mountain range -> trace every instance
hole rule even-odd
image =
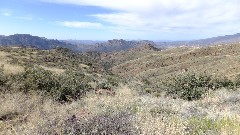
[[[122,39],[118,40],[119,39],[115,39],[111,40],[106,41],[108,42],[101,43],[97,43],[96,46],[92,48],[92,51],[103,52],[113,52],[124,51],[128,50],[132,48],[137,48],[145,45],[148,44],[155,46],[156,46],[154,42],[152,41],[145,40],[137,41],[127,41]]]
[[[48,39],[43,37],[33,36],[29,34],[18,34],[7,36],[1,35],[0,38],[0,46],[17,46],[32,47],[40,49],[51,49],[57,47],[64,47],[73,50],[73,51],[86,52],[92,51],[109,53],[110,52],[126,51],[132,48],[137,48],[147,44],[160,48],[164,48],[180,46],[206,46],[213,45],[226,44],[239,43],[240,41],[240,33],[239,33],[232,35],[220,36],[211,38],[195,40],[191,41],[172,41],[160,42],[156,42],[145,40],[132,40],[132,41],[120,39],[115,39],[106,41],[102,41],[80,40],[66,40]]]
[[[204,46],[215,45],[224,44],[239,43],[240,41],[240,33],[239,33],[232,35],[228,35],[215,37],[204,39],[195,40],[189,41],[177,41],[161,42],[155,42],[157,46],[163,47],[176,46]]]
[[[63,46],[63,47],[67,46],[67,43],[58,41],[58,40],[44,38],[44,37],[33,36],[29,34],[14,34],[16,35],[4,36],[0,36],[0,45],[3,46],[19,46],[32,47],[40,49],[50,49],[59,46]]]

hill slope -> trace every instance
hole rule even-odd
[[[156,42],[157,45],[162,47],[173,46],[184,46],[182,45],[191,46],[204,46],[213,45],[226,44],[239,43],[240,41],[240,33],[239,33],[232,35],[228,35],[215,37],[204,39],[195,40],[191,41],[181,41],[165,42]]]
[[[147,78],[153,83],[159,82],[177,74],[179,74],[185,71],[201,73],[206,73],[214,75],[225,75],[231,78],[235,77],[236,75],[240,73],[240,44],[233,44],[229,45],[217,46],[204,47],[200,48],[194,47],[183,47],[173,48],[165,50],[160,51],[152,50],[147,50],[147,49],[139,51],[130,50],[126,52],[122,53],[115,53],[107,57],[104,57],[104,60],[108,60],[116,64],[112,68],[112,72],[119,75],[127,77],[134,77]]]
[[[240,87],[233,89],[224,87],[220,89],[205,91],[208,93],[200,93],[202,96],[194,101],[189,101],[181,97],[176,98],[174,92],[171,99],[169,95],[156,93],[156,97],[148,95],[150,89],[145,89],[144,95],[141,95],[139,87],[144,83],[152,90],[155,88],[161,92],[162,88],[158,87],[158,83],[163,80],[169,81],[169,77],[171,77],[186,71],[195,72],[205,72],[209,74],[223,74],[229,77],[234,76],[240,72],[240,44],[235,44],[200,48],[194,47],[184,47],[172,48],[165,50],[160,50],[154,47],[150,44],[145,44],[138,48],[134,48],[124,51],[101,54],[92,52],[86,53],[77,53],[61,47],[49,50],[42,50],[31,48],[7,47],[0,47],[0,63],[4,69],[0,68],[0,134],[18,133],[19,134],[91,134],[137,134],[217,134],[240,134],[240,101]],[[136,77],[136,83],[130,79],[125,80],[126,84],[118,86],[119,81],[116,76],[107,74],[104,67],[104,63],[110,63],[111,68],[114,73],[126,77]],[[206,85],[196,86],[199,84],[194,84],[197,88],[180,91],[179,93],[198,95],[198,91],[203,91]],[[10,70],[22,69],[17,72],[3,73],[4,70],[17,66],[19,66]],[[191,85],[192,79],[186,83],[180,86],[187,87]],[[200,84],[206,84],[200,80]],[[135,87],[130,88],[133,84]],[[110,90],[114,87],[114,91]]]
[[[151,44],[155,46],[155,43],[151,41],[144,40],[140,41],[127,41],[122,39],[118,40],[116,39],[112,39],[114,40],[108,40],[108,41],[104,43],[100,43],[96,44],[96,46],[90,50],[93,50],[91,51],[106,52],[112,52],[125,51],[133,48],[137,48],[140,47],[145,44]]]
[[[51,49],[58,46],[65,47],[71,46],[69,45],[71,44],[67,44],[63,42],[61,42],[57,40],[49,39],[41,37],[35,36],[33,36],[29,34],[14,34],[16,35],[4,36],[0,36],[0,45],[3,46],[17,46],[30,47],[34,47],[40,49]]]

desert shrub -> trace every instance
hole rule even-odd
[[[115,87],[119,86],[120,79],[117,77],[112,75],[108,75],[107,78],[106,78],[108,83],[112,86],[117,86]]]
[[[29,67],[24,70],[26,71],[22,73],[18,75],[17,74],[16,80],[23,91],[27,92],[33,90],[39,90],[45,92],[47,92],[53,94],[52,90],[53,91],[58,88],[60,84],[59,84],[57,76],[52,73],[52,72],[45,70],[42,68],[36,66],[34,67]]]
[[[70,119],[68,119],[65,123],[64,134],[126,134],[130,135],[133,134],[139,134],[139,132],[135,126],[134,128],[134,119],[132,115],[126,112],[118,112],[120,113],[106,114],[100,114],[86,120],[80,120],[74,117],[74,116]]]
[[[229,89],[234,89],[235,86],[234,81],[233,81],[229,79],[225,76],[219,76],[212,78],[211,83],[213,89],[215,89],[224,88],[222,87]]]
[[[188,120],[188,129],[189,134],[195,135],[204,134],[221,134],[218,132],[220,129],[220,127],[217,121],[215,120],[214,120],[204,117],[203,118],[193,117]]]
[[[145,93],[149,93],[150,94],[154,91],[150,88],[147,87],[143,88],[144,92]]]
[[[233,81],[229,80],[227,77],[223,76],[214,77],[209,75],[203,74],[198,75],[194,73],[188,73],[186,74],[182,74],[178,76],[173,78],[170,82],[165,84],[167,87],[167,94],[184,99],[185,100],[190,100],[188,101],[200,99],[204,93],[211,89],[212,90],[216,90],[220,88],[234,89],[235,85]]]
[[[113,62],[103,61],[99,64],[101,64],[104,69],[104,70],[109,71],[110,71],[113,65]]]
[[[210,76],[202,75],[197,75],[193,73],[192,74],[188,73],[189,74],[185,74],[175,77],[177,78],[173,78],[172,82],[168,84],[167,83],[168,88],[167,90],[167,94],[173,95],[181,98],[185,100],[196,100],[201,98],[202,96],[208,89],[212,88],[212,86],[210,82],[211,81],[211,77]]]
[[[151,85],[151,83],[148,79],[144,78],[143,77],[142,82],[146,85]]]
[[[95,88],[100,89],[112,89],[111,83],[110,85],[108,82],[102,82],[96,85],[98,86]]]
[[[25,72],[24,72],[13,77],[14,83],[19,89],[25,92],[34,91],[39,91],[44,94],[50,96],[55,100],[62,101],[69,101],[73,99],[78,99],[85,95],[86,92],[92,89],[89,83],[91,80],[91,78],[80,72],[71,70],[67,71],[62,74],[58,75],[52,73],[52,72],[45,70],[42,68],[36,66],[34,67],[30,67],[25,69]]]
[[[65,101],[69,100],[69,98],[73,99],[77,99],[80,98],[86,94],[86,92],[91,90],[92,88],[90,84],[89,83],[91,80],[91,78],[80,72],[76,71],[67,71],[59,76],[59,80],[60,86],[59,91],[58,89],[57,93],[59,100],[63,100]]]
[[[159,95],[163,92],[162,91],[161,92],[162,88],[154,84],[150,85],[145,85],[141,86],[141,87],[138,91],[139,94],[148,94]]]
[[[116,77],[118,76],[111,75],[107,75],[105,80],[104,78],[103,81],[98,82],[97,86],[95,87],[98,89],[114,89],[114,87],[118,87],[119,86],[120,78]]]

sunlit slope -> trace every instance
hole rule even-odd
[[[171,48],[167,50],[159,51],[145,51],[145,53],[139,52],[142,55],[137,55],[138,57],[134,59],[126,60],[121,63],[119,61],[114,63],[120,63],[118,64],[112,68],[113,73],[119,74],[119,75],[128,77],[131,76],[145,78],[147,78],[153,82],[161,80],[166,78],[186,71],[193,72],[202,73],[206,73],[214,75],[223,75],[228,76],[230,79],[240,73],[240,44],[232,44],[230,45],[224,45],[214,46],[202,48],[191,47],[187,47]],[[130,57],[133,53],[125,52],[125,58]],[[114,58],[119,56],[115,55]]]

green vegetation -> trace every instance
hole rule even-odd
[[[83,97],[88,92],[92,91],[96,88],[111,89],[114,87],[118,86],[118,81],[113,79],[117,77],[113,77],[107,76],[106,79],[102,78],[104,82],[99,81],[97,77],[93,77],[92,75],[88,75],[81,71],[69,70],[66,71],[60,74],[55,74],[50,71],[44,69],[40,67],[35,66],[33,67],[29,67],[24,70],[24,72],[14,75],[12,75],[8,76],[3,73],[1,75],[1,87],[6,86],[7,83],[9,88],[8,91],[15,90],[22,91],[26,93],[32,92],[35,91],[39,93],[43,93],[45,95],[51,96],[54,100],[63,101],[69,101],[79,99]],[[92,82],[96,83],[97,87],[95,87],[91,86],[91,82]]]
[[[200,74],[201,75],[198,75],[194,73],[187,73],[178,76],[172,79],[172,81],[169,80],[168,84],[166,84],[168,88],[167,89],[167,94],[171,95],[176,96],[185,100],[190,100],[188,101],[195,100],[202,98],[203,95],[210,90],[216,90],[224,87],[225,88],[232,89],[238,84],[234,84],[234,82],[230,80],[225,77],[221,78],[220,77],[218,78],[212,76]]]
[[[95,134],[210,134],[229,134],[234,135],[240,134],[240,93],[239,89],[240,85],[240,76],[237,68],[240,64],[238,60],[238,54],[231,56],[224,56],[230,53],[231,48],[227,47],[228,51],[224,50],[221,55],[221,47],[205,48],[196,49],[190,48],[175,48],[161,51],[157,51],[147,48],[135,49],[125,52],[115,52],[110,54],[86,53],[76,53],[64,48],[57,48],[50,50],[41,50],[30,48],[22,48],[0,47],[0,64],[2,65],[0,69],[0,134]],[[227,71],[216,67],[217,66],[225,67],[233,64],[233,68],[225,68]],[[234,48],[239,46],[230,45]]]
[[[189,133],[193,135],[206,134],[221,134],[221,130],[226,129],[228,130],[228,134],[235,133],[239,133],[240,127],[239,123],[235,123],[236,121],[230,118],[226,118],[218,119],[216,120],[205,117],[201,118],[197,117],[193,117],[188,120],[188,123]],[[237,131],[230,131],[234,129]]]
[[[45,96],[49,96],[55,100],[60,101],[70,101],[79,99],[83,97],[88,92],[93,92],[95,88],[112,89],[118,86],[120,82],[120,78],[110,74],[101,69],[100,71],[101,65],[91,58],[86,55],[82,54],[78,54],[64,48],[58,48],[48,51],[44,50],[40,50],[25,48],[0,48],[4,51],[15,55],[9,55],[9,62],[11,63],[15,62],[26,68],[21,72],[14,74],[5,74],[2,66],[1,70],[0,83],[2,87],[9,87],[4,89],[7,91],[21,91],[27,93],[32,92],[36,92],[44,94]],[[30,57],[29,59],[25,57]],[[88,64],[85,66],[83,65]],[[96,67],[94,66],[99,65]],[[98,74],[101,73],[102,75]]]

